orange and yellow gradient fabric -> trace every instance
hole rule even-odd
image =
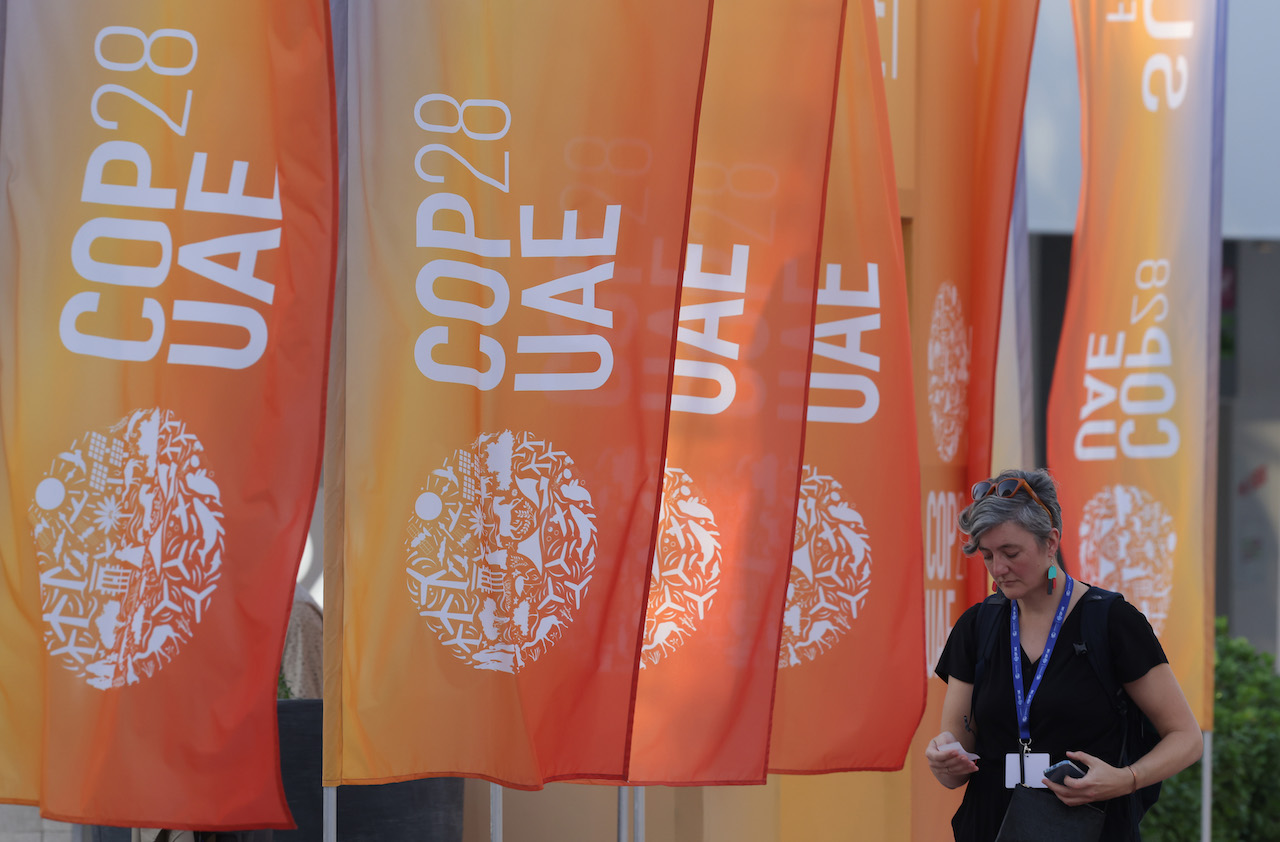
[[[531,789],[565,778],[621,779],[625,773],[646,586],[661,485],[672,347],[709,13],[709,3],[666,0],[639,5],[568,2],[441,2],[352,3],[349,22],[349,215],[346,301],[345,526],[342,575],[340,637],[327,652],[325,782],[374,783],[437,775],[466,775]]]
[[[923,759],[925,745],[937,730],[945,687],[931,672],[951,629],[962,612],[981,595],[986,572],[962,553],[956,518],[968,499],[975,436],[988,435],[991,401],[974,398],[974,380],[993,377],[999,313],[982,302],[1000,303],[1004,247],[1015,178],[1017,143],[1038,4],[1033,0],[958,0],[942,3],[905,1],[883,5],[880,33],[903,224],[920,473],[920,515],[923,528],[925,647],[917,668],[927,681],[925,712],[907,753],[906,769],[883,776],[858,775],[851,785],[871,827],[885,827],[885,837],[932,841],[946,836],[961,793],[940,788]],[[986,319],[992,329],[977,327]]]
[[[994,417],[997,383],[997,358],[1010,221],[1014,203],[1017,164],[1039,0],[987,0],[980,4],[972,48],[978,59],[969,65],[970,107],[973,113],[972,194],[969,216],[969,311],[972,316],[972,338],[968,390],[967,487],[1011,465],[992,465],[993,436],[998,433]],[[985,598],[987,578],[980,558],[970,559],[968,603]]]
[[[804,773],[901,768],[925,702],[925,677],[920,668],[924,650],[923,554],[919,513],[920,480],[902,240],[885,103],[880,52],[872,3],[851,3],[846,21],[833,147],[823,223],[822,277],[817,294],[817,324],[809,392],[803,480],[783,629],[769,762],[771,772]]]
[[[333,103],[326,3],[316,0],[176,6],[155,0],[86,5],[65,0],[11,0],[8,8],[0,150],[0,468],[0,562],[0,798],[39,803],[47,817],[77,822],[179,828],[287,827],[291,824],[278,773],[275,699],[281,646],[319,474],[336,203]]]
[[[630,772],[632,782],[686,784],[762,783],[765,778],[781,619],[789,571],[804,429],[804,404],[844,1],[836,0],[744,0],[715,6],[699,131],[688,253],[680,304],[662,511],[645,625]]]
[[[1068,298],[1048,414],[1048,463],[1059,483],[1064,522],[1063,550],[1074,576],[1120,593],[1147,614],[1203,729],[1213,728],[1213,558],[1212,511],[1215,504],[1217,309],[1220,271],[1221,119],[1225,3],[1184,1],[1160,3],[1074,2],[1081,85],[1084,171]]]

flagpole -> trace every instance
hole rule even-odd
[[[645,842],[645,787],[635,787],[633,794],[633,817],[632,842]]]
[[[501,842],[503,835],[503,820],[502,807],[503,789],[501,785],[496,783],[490,783],[490,807],[489,811],[490,819],[490,842]]]
[[[617,794],[617,842],[628,842],[628,829],[629,823],[630,801],[628,795],[628,788],[623,786],[619,786]]]
[[[338,224],[338,249],[334,280],[336,301],[341,301],[347,287],[345,266],[346,248],[346,199],[348,192],[347,158],[348,150],[348,95],[347,86],[349,11],[348,0],[329,0],[330,23],[334,69],[334,95],[339,197]],[[336,798],[337,786],[324,786],[322,790],[323,842],[337,842],[336,824],[337,807]],[[341,335],[344,339],[341,347],[335,344],[333,354],[345,354],[345,317],[338,317],[342,326]],[[327,551],[322,560],[322,575],[329,555]],[[325,626],[334,621],[331,611],[325,620]],[[345,369],[339,369],[342,373],[338,382],[345,384]],[[341,711],[339,695],[337,711]],[[326,448],[329,435],[326,430]],[[326,487],[322,482],[321,491]]]
[[[1202,799],[1201,838],[1202,842],[1211,842],[1212,832],[1212,758],[1213,732],[1206,730],[1203,734],[1204,743],[1202,769]]]
[[[323,810],[323,842],[336,842],[337,838],[336,829],[336,794],[337,790],[335,786],[323,786],[322,790],[323,798],[322,802]]]

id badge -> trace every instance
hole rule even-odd
[[[1043,782],[1044,772],[1051,764],[1050,754],[1046,753],[1025,753],[1025,764],[1023,752],[1012,752],[1006,754],[1005,771],[1005,788],[1012,788],[1020,784],[1034,788],[1047,788]],[[1025,765],[1025,779],[1022,774]]]

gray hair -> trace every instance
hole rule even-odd
[[[1029,485],[1051,513],[1052,517],[1022,489],[1012,497],[1007,498],[991,495],[975,501],[960,512],[958,519],[959,529],[969,537],[962,550],[967,554],[976,553],[981,536],[992,528],[1011,521],[1033,535],[1041,547],[1045,546],[1054,527],[1062,532],[1061,510],[1054,482],[1048,472],[1043,470],[1029,471],[1010,469],[1002,472],[991,481],[998,482],[1002,480],[1021,478]],[[1062,564],[1061,552],[1058,552],[1058,564]]]

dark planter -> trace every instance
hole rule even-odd
[[[429,778],[389,784],[365,786],[345,786],[337,788],[337,839],[345,842],[461,842],[463,822],[463,780],[459,778]],[[318,700],[280,700],[278,704],[282,768],[287,800],[297,826],[295,831],[274,831],[273,839],[279,842],[322,842],[322,702]]]
[[[383,785],[339,787],[337,791],[337,840],[348,842],[461,842],[463,818],[463,780],[459,778],[431,778]],[[287,801],[297,826],[296,830],[274,830],[269,837],[274,842],[323,842],[322,751],[322,701],[317,699],[279,700],[277,704],[280,739],[281,767]],[[130,842],[131,830],[111,827],[93,827],[92,842]],[[219,835],[218,840],[262,842],[264,831]]]

